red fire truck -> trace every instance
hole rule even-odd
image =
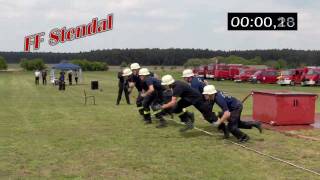
[[[214,79],[215,72],[216,66],[216,64],[209,64],[207,70],[206,78]]]
[[[272,84],[277,82],[278,80],[279,73],[278,70],[272,69],[262,69],[264,70],[259,70],[252,75],[249,80],[250,81],[253,83],[265,83]]]
[[[219,81],[220,80],[224,80],[228,79],[233,80],[237,74],[238,76],[242,67],[243,69],[243,65],[239,64],[216,64],[215,70],[214,73],[214,79]]]
[[[258,70],[251,68],[243,68],[242,70],[241,68],[239,75],[236,75],[234,81],[237,82],[245,82],[249,80],[249,78]]]
[[[199,65],[198,74],[197,72],[198,77],[201,77],[206,78],[207,70],[208,70],[208,66],[206,65],[201,65],[200,67]]]
[[[304,75],[304,69],[302,68],[298,68],[300,69],[290,69],[281,71],[280,76],[278,78],[278,84],[282,85],[282,86],[286,85],[290,85],[295,86],[293,85],[299,84],[301,83],[303,75]]]
[[[308,85],[311,86],[316,85],[320,85],[320,67],[310,67],[307,72],[303,77],[301,83],[302,86]]]

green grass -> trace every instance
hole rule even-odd
[[[124,101],[120,106],[115,106],[117,87],[117,81],[115,72],[98,72],[84,73],[85,85],[67,87],[66,92],[58,92],[57,87],[47,86],[35,86],[33,80],[33,73],[23,72],[0,73],[0,179],[227,179],[319,179],[319,177],[250,152],[221,139],[221,135],[202,119],[199,113],[195,114],[197,118],[196,125],[213,133],[217,136],[209,136],[195,130],[185,133],[179,133],[180,125],[170,122],[169,128],[161,129],[155,129],[156,123],[147,126],[143,124],[135,106],[124,105]],[[276,132],[266,130],[261,135],[254,129],[245,131],[250,135],[251,141],[245,145],[261,151],[293,162],[320,172],[320,142],[292,138]],[[253,89],[286,89],[289,87],[280,87],[276,85],[263,85],[237,84],[230,82],[214,82],[217,88],[224,90],[241,99]],[[90,94],[94,94],[97,99],[97,105],[83,105],[83,89],[87,89]],[[90,80],[99,80],[102,91],[89,91],[89,84]],[[319,88],[305,87],[295,87],[293,90],[319,93]],[[251,114],[251,98],[245,104],[244,114]],[[320,135],[319,130],[313,130],[312,135]],[[318,100],[316,112],[320,112]],[[180,73],[174,72],[177,77]]]

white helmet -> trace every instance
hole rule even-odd
[[[140,65],[137,63],[132,63],[130,66],[131,70],[135,70],[140,69]]]
[[[122,76],[130,76],[132,73],[131,69],[129,68],[125,68],[122,72]]]
[[[161,85],[170,85],[174,83],[175,81],[171,75],[165,75],[164,77],[163,75],[161,82],[162,80]]]
[[[139,71],[139,76],[143,76],[150,75],[150,73],[148,69],[146,68],[141,68]]]
[[[203,93],[201,94],[213,95],[211,94],[216,94],[217,92],[217,90],[216,90],[214,85],[206,85],[203,90]]]
[[[182,78],[183,76],[184,78],[187,77],[193,77],[194,75],[193,71],[190,69],[185,69],[183,72]]]

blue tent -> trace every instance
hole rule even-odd
[[[77,65],[65,62],[64,62],[57,64],[51,67],[54,69],[65,70],[79,70],[81,67]]]
[[[53,65],[51,68],[50,76],[51,82],[52,83],[53,83],[58,79],[55,76],[55,70],[67,71],[69,70],[73,71],[77,71],[77,74],[79,78],[79,82],[82,82],[82,71],[80,66],[70,63],[66,62],[67,61],[62,61],[61,63]]]

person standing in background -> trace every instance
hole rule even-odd
[[[61,71],[63,72],[60,72],[59,83],[59,90],[65,90],[65,80],[64,82],[65,78],[65,72]]]
[[[127,103],[128,104],[130,104],[130,101],[128,88],[129,86],[128,77],[132,75],[132,72],[130,68],[126,68],[122,71],[118,72],[118,78],[119,82],[118,83],[118,87],[119,87],[117,100],[116,105],[120,105],[119,104],[121,100],[122,94],[124,92]]]
[[[68,77],[69,85],[72,85],[72,70],[69,70],[68,73]]]
[[[78,80],[79,76],[78,74],[78,70],[76,70],[74,71],[75,83],[78,84]]]
[[[40,72],[41,71],[37,70],[35,72],[35,84],[38,85],[39,85]]]
[[[43,85],[46,85],[47,83],[47,70],[43,70],[42,73],[42,81]]]

